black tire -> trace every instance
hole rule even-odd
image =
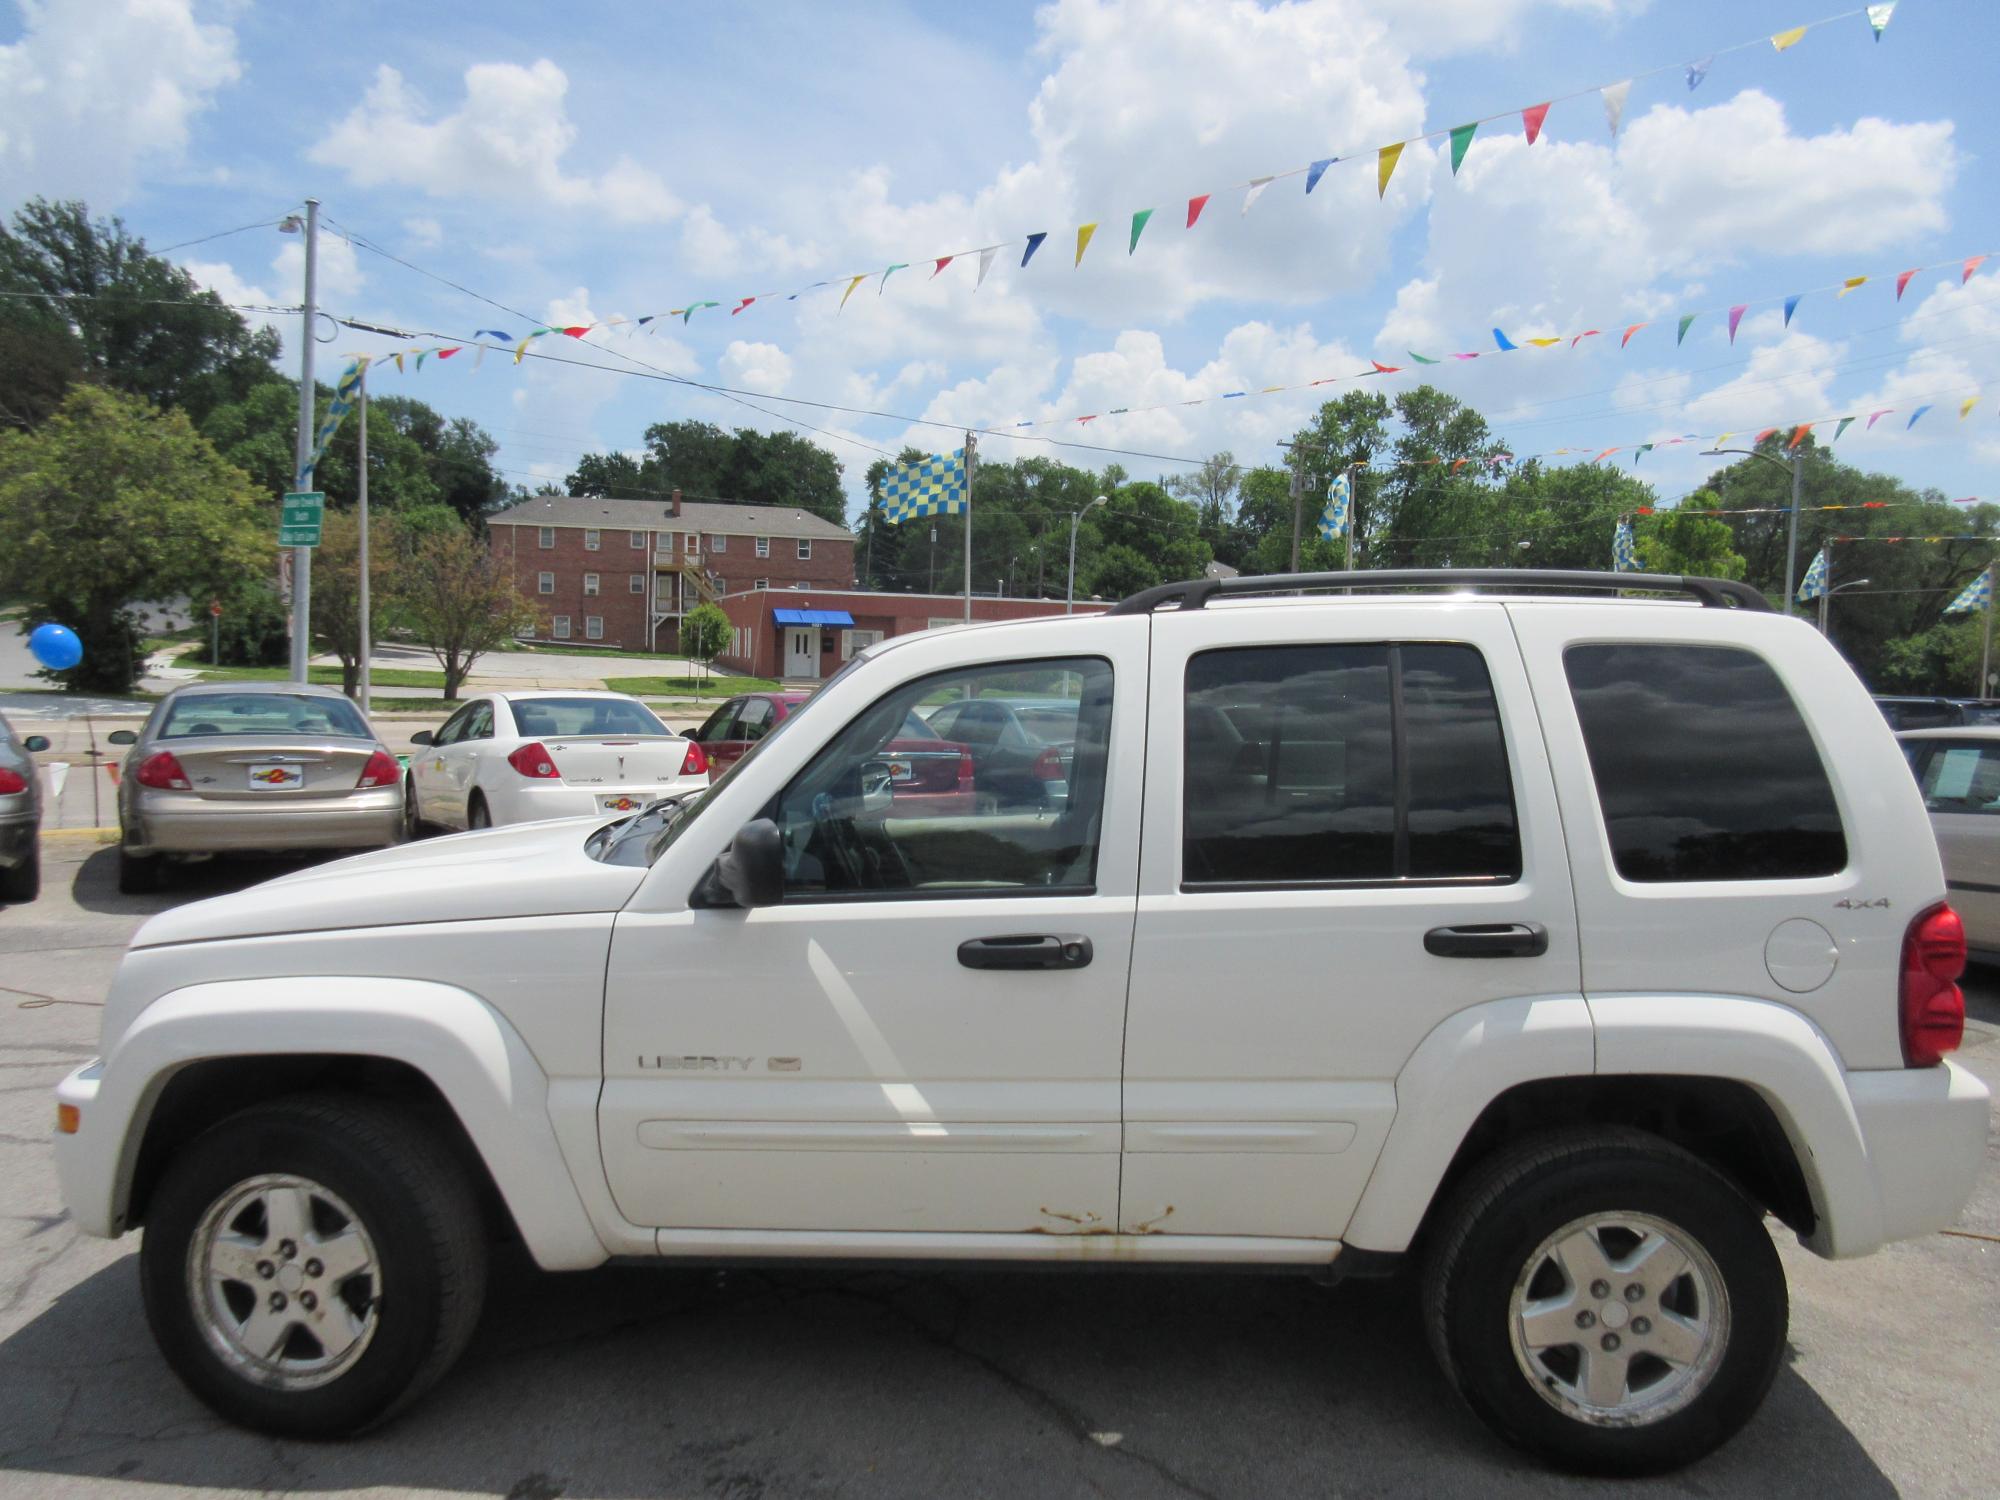
[[[487,1262],[480,1210],[472,1188],[446,1146],[414,1114],[395,1106],[345,1095],[304,1095],[247,1109],[219,1123],[178,1152],[152,1196],[141,1251],[141,1280],[148,1320],[163,1356],[194,1394],[227,1420],[274,1435],[305,1438],[345,1437],[386,1421],[428,1389],[458,1359],[475,1328],[484,1296]],[[312,1388],[290,1390],[232,1364],[213,1340],[215,1321],[198,1308],[190,1284],[190,1261],[209,1210],[257,1178],[273,1173],[303,1179],[339,1198],[372,1241],[377,1277],[346,1284],[374,1322],[350,1364]]]
[[[467,830],[477,830],[488,829],[493,826],[490,810],[482,794],[476,791],[470,797],[467,809]]]
[[[164,884],[164,862],[160,856],[135,856],[122,846],[118,849],[118,890],[125,894],[151,894],[160,891]]]
[[[25,858],[18,864],[0,873],[0,901],[25,903],[34,901],[39,895],[40,883],[39,843],[31,844]]]
[[[1506,1148],[1476,1168],[1441,1208],[1425,1265],[1424,1306],[1431,1344],[1447,1377],[1479,1417],[1503,1439],[1562,1469],[1624,1476],[1663,1472],[1694,1462],[1730,1439],[1759,1407],[1781,1364],[1789,1318],[1784,1272],[1758,1209],[1732,1182],[1686,1151],[1638,1130],[1599,1128],[1551,1133]],[[1600,1302],[1585,1284],[1565,1292],[1562,1272],[1538,1253],[1548,1240],[1596,1215],[1614,1225],[1623,1216],[1646,1216],[1707,1258],[1664,1291],[1635,1279]],[[1575,1346],[1517,1350],[1513,1298],[1518,1286],[1527,1297],[1547,1297],[1579,1331]],[[1582,1410],[1564,1382],[1584,1387],[1593,1344],[1606,1349],[1628,1407],[1622,1420]],[[1698,1358],[1673,1366],[1644,1348],[1675,1332],[1666,1313],[1696,1309],[1703,1280],[1713,1281],[1699,1310],[1710,1328]],[[1599,1250],[1629,1244],[1627,1229],[1605,1226]],[[1624,1295],[1637,1285],[1641,1301]]]
[[[435,828],[421,817],[416,785],[413,776],[405,778],[404,795],[403,837],[406,842],[413,842],[429,836]]]

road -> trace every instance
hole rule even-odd
[[[109,850],[81,839],[49,841],[45,897],[31,908],[0,908],[0,1040],[0,1497],[271,1494],[556,1497],[962,1496],[1255,1497],[1310,1495],[1525,1497],[1661,1494],[1841,1497],[1991,1495],[2000,1484],[2000,1423],[1993,1416],[2000,1315],[2000,1150],[1955,1233],[1897,1246],[1864,1261],[1823,1264],[1778,1234],[1794,1301],[1789,1359],[1764,1410],[1731,1446],[1681,1475],[1635,1487],[1555,1479],[1494,1443],[1448,1392],[1420,1336],[1413,1288],[1401,1281],[1321,1289],[1295,1278],[793,1270],[710,1273],[620,1267],[558,1278],[504,1256],[471,1353],[428,1400],[382,1433],[341,1445],[276,1442],[221,1425],[182,1390],[152,1350],[139,1301],[131,1238],[113,1244],[77,1236],[58,1199],[47,1141],[53,1082],[95,1051],[96,1014],[125,940],[148,911],[268,876],[272,866],[213,867],[173,897],[119,897]],[[1970,989],[1975,1020],[1963,1058],[1991,1084],[2000,1082],[2000,974],[1976,973]]]

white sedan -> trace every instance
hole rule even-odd
[[[700,790],[709,784],[709,766],[702,746],[668,729],[644,704],[622,693],[582,691],[494,692],[468,700],[436,731],[414,734],[404,812],[411,837],[433,828],[472,829],[583,815],[614,816],[634,812],[656,798]]]

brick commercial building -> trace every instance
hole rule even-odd
[[[792,507],[683,502],[678,491],[666,502],[577,497],[532,497],[488,517],[489,544],[539,614],[533,639],[632,650],[678,651],[680,619],[693,605],[743,591],[854,588],[854,536],[842,527]]]
[[[802,590],[787,588],[731,593],[718,601],[732,623],[732,642],[717,662],[725,668],[757,676],[800,681],[829,677],[858,649],[890,636],[965,623],[963,595],[900,594],[817,588]],[[1063,614],[1063,602],[1037,599],[974,597],[971,615],[975,623]],[[1101,603],[1077,604],[1075,614],[1097,613],[1108,607]]]

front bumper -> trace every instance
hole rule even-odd
[[[275,793],[270,801],[219,801],[184,795],[142,797],[134,823],[127,827],[125,845],[133,854],[358,849],[396,844],[402,836],[402,787],[397,785],[331,798],[280,804]]]
[[[707,776],[693,776],[654,783],[601,785],[548,783],[534,784],[521,777],[517,786],[484,787],[496,824],[507,824],[590,816],[613,818],[642,810],[650,801],[702,791],[710,784]],[[607,800],[632,802],[631,807],[605,806]]]
[[[61,1198],[80,1232],[99,1237],[115,1237],[125,1226],[113,1222],[122,1142],[109,1138],[114,1131],[122,1134],[123,1120],[99,1119],[95,1106],[103,1076],[103,1060],[95,1058],[63,1079],[55,1089],[57,1105],[70,1105],[80,1112],[80,1128],[73,1133],[55,1133],[54,1153]]]
[[[1951,1226],[1963,1210],[1985,1165],[1991,1118],[1991,1097],[1986,1085],[1966,1069],[1948,1061],[1935,1068],[1849,1072],[1846,1082],[1879,1207],[1879,1243],[1920,1236]],[[1863,1253],[1876,1245],[1842,1245],[1836,1254]]]

